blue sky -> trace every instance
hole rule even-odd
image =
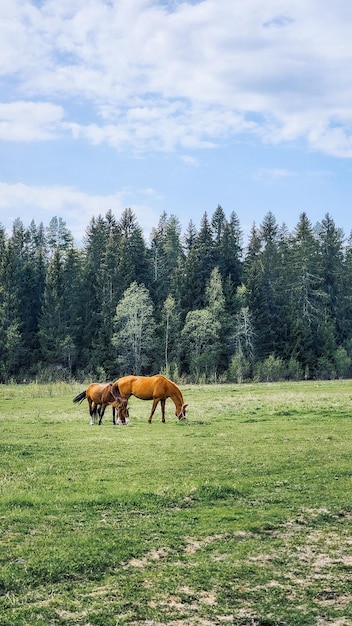
[[[17,216],[28,226],[31,220],[48,225],[52,216],[62,217],[79,244],[92,217],[111,210],[118,217],[126,206],[132,208],[147,237],[163,212],[178,216],[185,231],[190,220],[198,227],[205,211],[210,217],[220,203],[228,217],[233,210],[238,215],[246,241],[254,222],[259,225],[268,211],[273,212],[277,220],[293,230],[304,210],[314,226],[328,212],[347,237],[351,233],[352,163],[352,4],[347,0],[265,0],[108,0],[0,0],[0,223],[10,231]]]

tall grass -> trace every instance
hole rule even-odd
[[[181,387],[189,409],[187,422],[177,422],[171,400],[166,403],[166,424],[161,424],[159,408],[149,426],[150,403],[130,398],[131,426],[115,427],[107,408],[102,426],[88,426],[88,404],[74,405],[71,400],[84,386],[58,385],[0,386],[0,490],[1,551],[0,556],[0,624],[10,626],[161,624],[307,625],[352,624],[351,491],[351,381],[281,384],[190,386]]]

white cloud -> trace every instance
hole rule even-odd
[[[190,166],[197,167],[199,166],[199,160],[192,156],[188,155],[185,155],[181,156],[181,159],[185,164]]]
[[[7,141],[23,141],[44,140],[53,139],[58,136],[64,112],[62,107],[54,104],[42,102],[32,102],[18,101],[10,103],[0,104],[0,139]]]
[[[312,149],[342,157],[352,155],[352,86],[349,77],[352,58],[352,40],[350,36],[352,5],[346,0],[313,0],[309,1],[263,0],[204,0],[200,2],[162,2],[155,0],[48,0],[35,4],[25,0],[15,0],[0,5],[0,76],[11,85],[17,101],[28,101],[34,113],[34,121],[16,112],[0,126],[0,139],[52,139],[59,130],[95,144],[105,142],[120,150],[172,150],[179,146],[190,149],[210,146],[236,135],[253,134],[269,142],[290,142],[304,139]],[[35,112],[35,101],[39,113],[45,101],[47,119]]]
[[[136,216],[138,222],[147,238],[151,228],[150,224],[156,223],[157,217],[149,205],[133,202],[132,193],[127,191],[108,195],[91,195],[68,187],[52,186],[31,186],[20,183],[14,184],[0,183],[0,222],[10,231],[14,219],[19,216],[28,215],[31,222],[33,214],[40,216],[39,220],[46,226],[54,216],[60,216],[66,223],[75,238],[80,241],[83,233],[94,215],[105,215],[110,209],[118,219],[125,207],[131,207]]]

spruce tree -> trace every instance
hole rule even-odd
[[[326,214],[319,228],[318,233],[319,252],[321,259],[322,285],[322,289],[325,293],[327,298],[326,303],[327,310],[326,312],[334,327],[334,332],[336,341],[339,345],[343,340],[343,332],[344,323],[343,319],[344,309],[344,288],[343,283],[344,263],[344,235],[342,230],[336,227],[334,221],[329,214]]]
[[[121,217],[118,223],[121,235],[119,253],[119,279],[121,294],[134,282],[145,284],[148,289],[152,281],[152,263],[150,254],[147,249],[142,230],[138,223],[135,215],[131,208],[127,208],[123,212]]]
[[[292,354],[301,364],[306,378],[318,374],[318,358],[328,357],[334,349],[333,331],[331,325],[331,321],[326,316],[327,296],[323,289],[321,258],[319,254],[319,246],[315,232],[306,214],[302,213],[292,239],[292,279],[290,305],[291,327],[290,341]]]
[[[21,220],[16,219],[13,224],[12,235],[7,239],[2,234],[2,254],[1,283],[2,287],[1,308],[1,328],[0,335],[2,339],[2,376],[5,381],[11,377],[16,378],[24,369],[23,364],[27,362],[27,357],[23,334],[24,323],[26,315],[25,300],[25,292],[26,286],[24,269],[26,262],[26,246],[27,236],[26,231]]]

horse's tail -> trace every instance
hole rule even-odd
[[[82,402],[86,397],[86,390],[76,396],[73,400],[74,403]]]

